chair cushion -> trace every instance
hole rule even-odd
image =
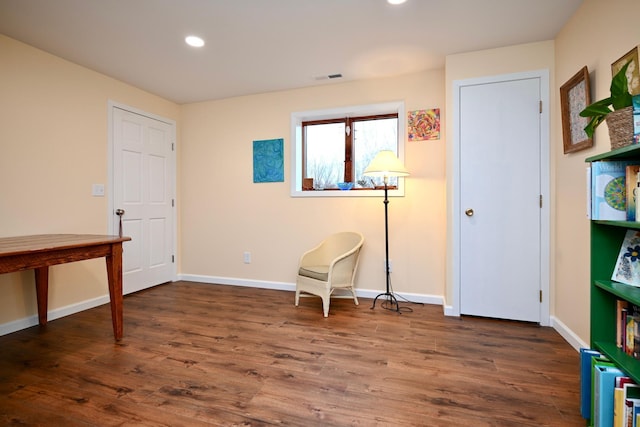
[[[311,278],[322,281],[328,281],[328,274],[329,266],[325,265],[319,266],[308,266],[300,267],[299,271],[299,275]]]

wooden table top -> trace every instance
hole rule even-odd
[[[52,250],[57,250],[117,243],[131,240],[131,238],[126,236],[108,235],[74,234],[44,234],[40,235],[18,236],[0,238],[0,257],[19,255],[23,255],[31,253],[44,252]]]

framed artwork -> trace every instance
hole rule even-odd
[[[586,106],[591,104],[589,75],[587,65],[580,70],[560,88],[560,94],[563,136],[563,145],[565,154],[588,148],[593,146],[593,140],[587,136],[584,129],[588,122],[588,118],[578,115]]]
[[[611,66],[613,77],[626,63],[631,62],[631,63],[627,69],[626,73],[630,95],[636,95],[640,94],[640,79],[639,60],[638,45],[630,51],[614,62]]]
[[[440,108],[433,108],[435,109],[419,110],[408,112],[408,140],[412,141],[435,140],[440,139]]]
[[[270,140],[261,140],[253,141],[253,183],[278,182],[284,182],[283,139],[272,139]]]

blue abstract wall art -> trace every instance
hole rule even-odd
[[[283,153],[284,147],[284,141],[281,137],[280,139],[262,140],[253,141],[253,183],[276,182],[284,182],[284,157]]]

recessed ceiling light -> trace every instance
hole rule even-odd
[[[388,3],[392,5],[398,5],[402,4],[406,2],[406,0],[387,0]]]
[[[199,37],[195,36],[188,36],[185,38],[185,42],[189,45],[193,47],[200,47],[204,46],[205,43],[203,39]]]

